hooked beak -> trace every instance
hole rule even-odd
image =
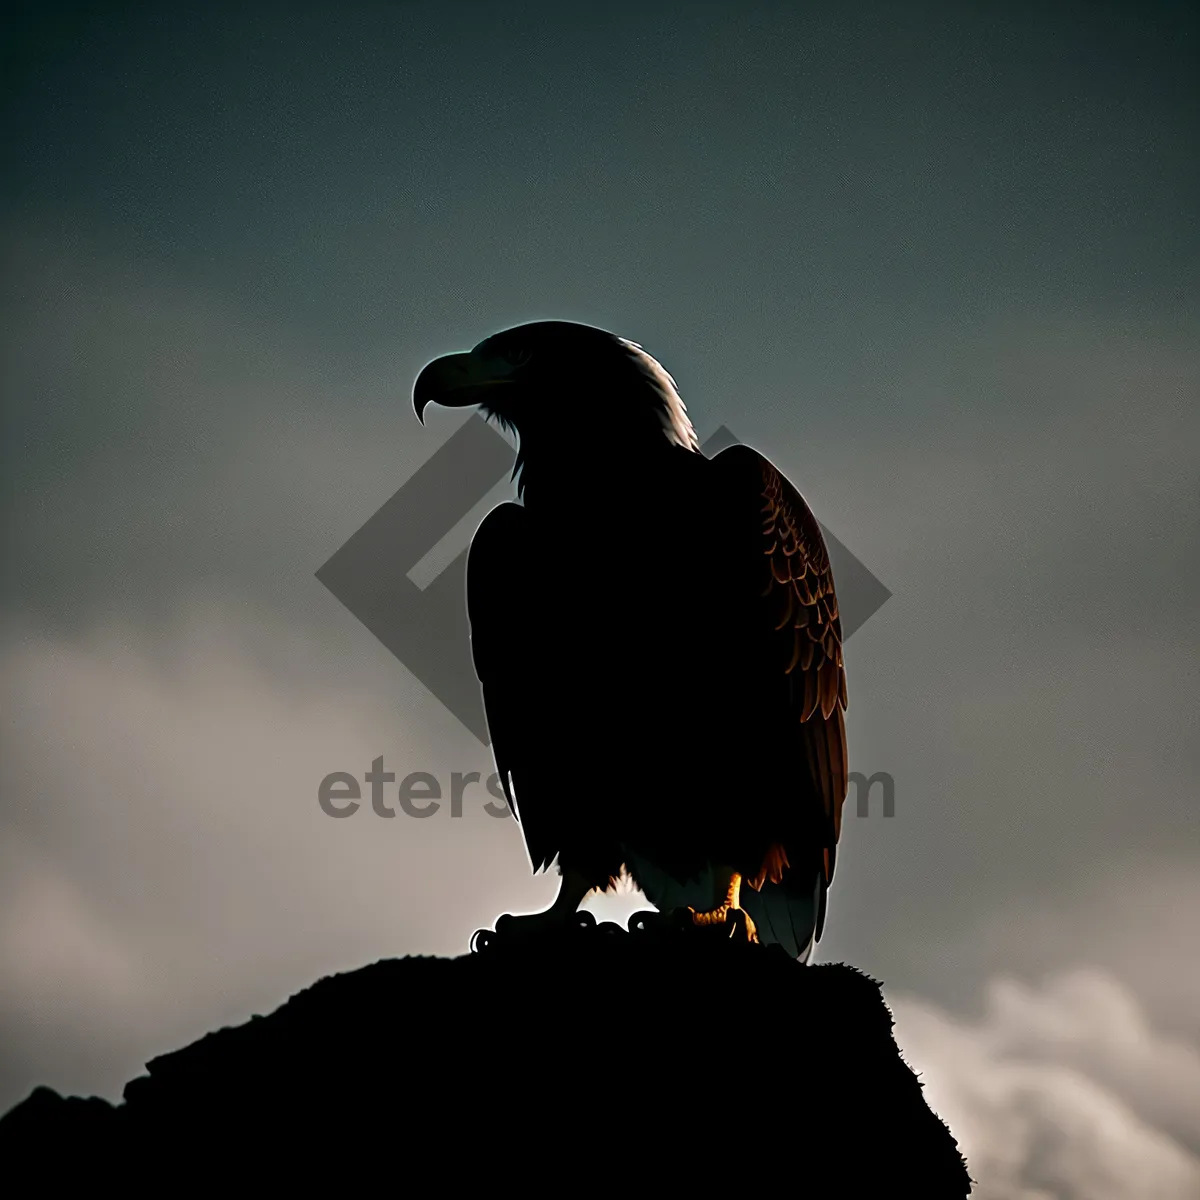
[[[446,355],[431,362],[420,372],[414,385],[413,400],[414,411],[423,425],[423,412],[430,402],[446,407],[466,407],[481,403],[495,388],[513,384],[513,370],[504,360],[484,359],[471,352]]]

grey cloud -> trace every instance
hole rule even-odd
[[[492,770],[477,742],[447,738],[437,721],[389,719],[388,682],[367,670],[340,675],[304,636],[272,619],[250,620],[244,610],[201,609],[185,614],[162,642],[129,625],[98,629],[85,639],[50,637],[23,630],[6,639],[3,666],[7,750],[2,765],[3,907],[4,1042],[24,1049],[24,1070],[1,1081],[4,1107],[39,1079],[78,1089],[117,1089],[133,1055],[145,1056],[278,1002],[319,975],[394,954],[465,952],[470,933],[503,911],[540,908],[553,879],[531,879],[515,823],[485,815],[482,786],[465,795],[461,819],[445,808],[429,820],[381,820],[368,810],[336,822],[319,811],[316,788],[325,774],[343,769],[361,778],[379,754],[398,775],[428,770],[448,792],[451,773]],[[262,666],[284,647],[292,659],[292,679],[282,683]]]
[[[957,1019],[929,1004],[904,996],[892,996],[897,1038],[909,1063],[922,1073],[926,1098],[956,1133],[979,1186],[973,1194],[979,1200],[1125,1200],[1134,1195],[1152,1200],[1184,1200],[1200,1189],[1200,1092],[1200,1055],[1194,1047],[1175,1043],[1150,1026],[1127,989],[1101,971],[1078,969],[1056,975],[1035,989],[998,976],[989,985],[985,1010],[978,1020]]]
[[[935,964],[932,945],[919,947],[918,956],[927,960],[916,978],[931,971],[945,977],[950,963],[958,976],[972,979],[972,988],[998,963],[1027,980],[1054,973],[1065,957],[1093,964],[1132,988],[1155,1026],[1165,1034],[1200,1047],[1200,962],[1194,952],[1196,910],[1200,909],[1200,876],[1194,856],[1185,849],[1172,854],[1128,853],[1097,864],[1091,876],[1052,900],[1026,891],[982,915],[966,937],[947,938]]]

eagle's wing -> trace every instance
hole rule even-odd
[[[481,686],[495,766],[510,809],[520,823],[534,872],[548,868],[560,849],[551,781],[554,774],[538,732],[544,727],[536,711],[543,698],[536,656],[540,643],[530,626],[531,598],[537,591],[534,556],[529,551],[528,516],[520,505],[508,501],[491,510],[477,529],[469,548],[466,576],[467,603],[473,660]]]
[[[757,522],[746,522],[757,562],[753,586],[758,596],[754,619],[762,622],[765,645],[774,670],[786,677],[787,685],[779,691],[795,725],[797,799],[815,797],[822,836],[816,938],[820,937],[824,920],[826,892],[833,877],[843,808],[848,786],[848,755],[844,717],[847,689],[838,606],[828,552],[817,521],[801,494],[769,460],[748,446],[738,444],[714,456],[713,464],[720,468],[734,503],[757,511]],[[801,856],[788,853],[794,864]]]

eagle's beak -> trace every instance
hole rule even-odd
[[[431,402],[447,407],[465,407],[480,403],[497,387],[513,384],[512,369],[504,360],[484,359],[470,352],[447,355],[431,362],[420,372],[414,386],[413,401],[414,411],[423,425],[423,412]]]

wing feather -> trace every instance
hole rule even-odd
[[[760,617],[776,648],[778,668],[788,679],[787,695],[796,734],[797,795],[815,797],[822,834],[819,863],[823,877],[817,925],[824,921],[824,891],[832,881],[848,780],[848,755],[844,717],[848,699],[841,625],[831,564],[820,526],[802,495],[768,459],[749,447],[738,444],[721,452],[713,461],[722,466],[740,494],[754,493],[761,519],[759,553],[763,562]],[[792,862],[802,861],[800,854],[787,853]]]

